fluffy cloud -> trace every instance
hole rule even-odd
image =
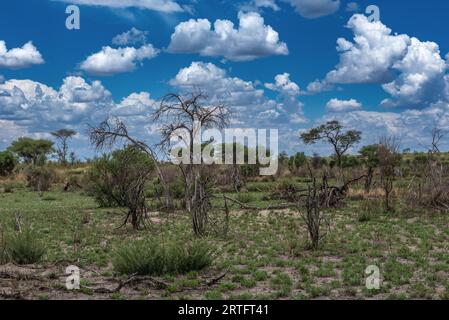
[[[188,91],[203,90],[208,96],[212,103],[222,103],[230,108],[234,116],[233,123],[241,125],[245,123],[250,126],[263,127],[261,126],[270,127],[278,125],[282,123],[284,127],[289,123],[299,124],[306,121],[303,115],[302,108],[302,103],[297,99],[299,95],[300,89],[295,83],[291,81],[288,74],[282,74],[277,76],[274,83],[265,86],[279,93],[275,100],[271,99],[266,96],[264,90],[258,87],[257,82],[246,81],[239,78],[228,76],[226,71],[211,63],[193,62],[189,67],[183,68],[179,71],[175,78],[171,80],[170,84],[183,90]]]
[[[349,21],[347,25],[354,33],[353,43],[341,37],[337,41],[337,49],[340,54],[340,61],[336,68],[328,73],[324,80],[315,82],[309,85],[309,92],[318,92],[337,84],[374,83],[382,84],[383,89],[392,97],[383,101],[382,105],[389,107],[400,106],[411,108],[424,108],[440,101],[448,101],[448,95],[447,62],[441,57],[438,45],[433,42],[423,42],[416,38],[403,34],[395,34],[381,22],[369,22],[366,16],[355,14]]]
[[[388,112],[354,111],[352,112],[327,114],[316,122],[321,123],[325,121],[338,120],[344,125],[348,127],[363,131],[361,145],[375,143],[384,135],[398,137],[402,148],[408,148],[425,150],[431,145],[431,132],[433,128],[449,128],[449,105],[445,103],[431,106],[421,110],[407,110],[400,113]],[[449,140],[445,139],[441,148],[445,149],[449,148]]]
[[[284,74],[280,74],[275,77],[275,83],[267,83],[266,82],[265,87],[271,90],[281,92],[286,95],[295,96],[299,96],[300,92],[300,87],[295,83],[290,80],[290,74],[286,73],[282,73]]]
[[[129,47],[119,48],[115,49],[108,46],[103,47],[101,51],[90,56],[86,60],[81,63],[80,68],[90,74],[101,76],[108,76],[120,73],[135,71],[136,65],[143,62],[143,60],[153,58],[157,56],[160,50],[154,48],[151,44],[147,44],[139,48]]]
[[[337,51],[340,52],[340,61],[335,70],[331,71],[327,76],[326,80],[331,83],[383,83],[392,78],[391,69],[395,63],[403,58],[410,43],[410,38],[406,35],[392,35],[392,30],[388,28],[380,22],[369,22],[366,16],[355,14],[349,21],[347,25],[354,33],[354,43],[342,38],[337,39]]]
[[[247,13],[239,12],[239,27],[236,29],[231,21],[227,20],[216,20],[213,29],[210,21],[206,19],[191,20],[183,22],[176,26],[175,31],[172,35],[168,51],[172,53],[198,53],[203,56],[223,57],[233,61],[246,61],[268,56],[277,55],[288,55],[288,50],[287,45],[279,40],[279,34],[270,26],[264,25],[264,19],[258,13],[252,12]]]
[[[87,139],[84,134],[87,124],[97,124],[109,116],[116,116],[125,120],[131,133],[140,136],[146,137],[155,131],[148,121],[148,115],[155,103],[148,92],[132,93],[117,104],[113,101],[111,93],[104,87],[100,81],[86,82],[83,78],[70,76],[64,79],[60,89],[55,89],[41,83],[30,80],[9,80],[0,85],[0,125],[3,130],[0,131],[0,147],[4,148],[14,139],[20,136],[27,135],[35,137],[46,137],[50,132],[64,127],[74,129],[80,133],[75,140],[78,149],[85,153],[90,153]]]
[[[398,77],[393,81],[383,85],[384,90],[392,96],[392,99],[387,99],[382,103],[386,106],[407,105],[411,106],[428,105],[434,102],[445,100],[448,98],[445,90],[448,82],[445,76],[447,68],[445,60],[441,59],[439,48],[437,44],[433,42],[422,42],[415,38],[412,38],[405,57],[391,67],[399,73]]]
[[[181,12],[185,10],[176,2],[172,0],[56,0],[54,1],[66,2],[72,4],[83,5],[96,6],[100,6],[114,8],[126,8],[135,7],[135,8],[152,10],[170,13],[171,12]]]
[[[340,5],[340,0],[282,0],[288,3],[295,8],[296,12],[297,12],[303,17],[311,19],[329,15],[335,13],[339,9]]]
[[[20,48],[7,49],[5,41],[0,41],[0,68],[19,69],[29,67],[32,65],[41,64],[45,63],[40,53],[34,45],[30,42],[27,43]]]
[[[290,114],[289,122],[296,124],[306,123],[308,121],[304,116],[302,109],[303,103],[298,100],[298,98],[301,94],[301,90],[299,86],[294,82],[290,80],[290,74],[286,73],[276,75],[275,79],[275,83],[266,83],[265,86],[267,88],[274,91],[279,92],[279,96],[277,98],[278,103],[280,108]]]
[[[354,99],[347,100],[331,99],[326,105],[326,110],[329,112],[344,112],[357,110],[362,108],[362,104],[356,100]]]
[[[137,29],[133,27],[128,31],[123,33],[116,36],[112,39],[112,43],[115,45],[122,46],[131,45],[142,44],[146,44],[148,33],[147,31],[142,31]]]
[[[196,62],[192,62],[191,66],[181,69],[178,73],[170,82],[171,85],[186,91],[204,90],[208,95],[211,103],[220,103],[222,102],[235,109],[238,113],[248,111],[245,107],[250,106],[262,108],[265,103],[264,90],[256,88],[253,82],[249,81],[245,81],[239,78],[227,76],[226,71],[211,63]],[[260,109],[260,112],[265,111]]]
[[[104,88],[100,82],[96,81],[89,84],[82,78],[78,77],[66,77],[58,91],[41,83],[28,80],[9,80],[0,86],[0,118],[7,120],[14,121],[17,125],[26,127],[29,132],[49,131],[64,125],[77,125],[85,121],[96,119],[104,114],[104,110],[112,106],[112,97],[110,92]]]
[[[111,113],[116,116],[137,116],[148,115],[151,110],[156,105],[156,101],[150,98],[150,93],[146,92],[141,92],[139,93],[132,93],[127,97],[123,98],[121,102],[115,107]]]

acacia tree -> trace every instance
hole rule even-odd
[[[60,130],[50,133],[57,139],[58,143],[58,147],[56,151],[59,159],[60,163],[65,164],[67,163],[68,145],[68,141],[75,136],[77,132],[73,130],[69,129],[60,129]]]
[[[161,141],[158,146],[166,152],[169,152],[172,145],[171,141],[175,137],[180,137],[180,132],[188,137],[183,137],[185,140],[185,147],[188,151],[188,163],[180,163],[179,166],[182,172],[184,180],[186,208],[192,216],[193,227],[194,231],[197,236],[204,236],[206,226],[209,197],[206,190],[205,179],[202,168],[202,158],[195,154],[195,143],[201,129],[216,129],[220,130],[226,127],[229,122],[229,113],[224,105],[207,106],[207,97],[202,93],[191,93],[183,95],[171,93],[162,98],[160,105],[155,111],[153,115],[153,120],[162,123],[160,131],[161,137]]]
[[[26,164],[30,164],[34,166],[45,163],[48,155],[53,152],[53,142],[43,139],[35,140],[31,138],[26,137],[22,137],[12,143],[8,150],[12,152],[22,159]]]
[[[350,148],[360,142],[361,138],[361,132],[354,130],[345,130],[344,126],[339,123],[338,121],[334,120],[315,128],[301,134],[301,138],[305,144],[314,144],[320,141],[324,141],[332,145],[334,150],[337,163],[341,174],[342,166],[342,158]]]

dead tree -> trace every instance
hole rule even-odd
[[[441,140],[449,133],[439,128],[434,128],[432,131],[432,139],[428,149],[426,162],[424,168],[421,169],[422,173],[421,177],[417,178],[417,182],[411,183],[409,190],[409,203],[417,204],[426,207],[437,210],[449,210],[449,184],[447,176],[445,176],[445,169],[441,159],[441,154],[440,150]]]
[[[396,178],[396,169],[400,164],[401,160],[400,149],[399,144],[397,139],[393,137],[382,137],[379,144],[378,151],[379,163],[381,182],[384,191],[385,205],[385,210],[390,211],[393,209],[391,203],[391,195],[393,191],[394,187],[394,182]]]
[[[202,154],[197,154],[197,150],[194,143],[199,143],[200,153],[202,152],[201,137],[198,142],[198,137],[202,129],[216,129],[220,130],[226,127],[229,122],[229,113],[224,105],[207,106],[207,97],[202,93],[192,93],[183,95],[172,93],[165,96],[161,101],[160,105],[155,111],[153,115],[153,120],[162,123],[160,131],[161,135],[161,141],[158,145],[162,150],[168,153],[171,149],[172,145],[172,139],[176,137],[182,137],[185,144],[181,151],[186,151],[188,155],[187,161],[183,160],[179,164],[184,179],[186,207],[192,217],[193,227],[195,234],[200,237],[205,235],[206,230],[208,205],[209,198],[206,191],[206,179],[202,173],[203,163]]]
[[[97,127],[89,126],[89,136],[91,142],[97,150],[102,150],[108,148],[112,148],[119,140],[125,141],[148,155],[153,160],[157,174],[164,190],[165,208],[168,210],[173,210],[174,206],[169,188],[166,182],[157,158],[155,153],[151,147],[146,143],[131,136],[128,132],[126,125],[118,118],[115,117],[104,121]]]
[[[305,203],[305,208],[306,212],[302,216],[308,232],[311,243],[310,248],[314,250],[318,249],[320,242],[327,234],[327,230],[323,231],[322,227],[326,224],[329,228],[329,224],[323,211],[323,199],[326,199],[328,196],[325,185],[318,186],[315,178],[313,178],[312,185],[308,187],[308,192],[306,196]],[[299,209],[300,211],[303,205],[299,204]]]

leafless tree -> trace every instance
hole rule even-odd
[[[424,168],[422,168],[422,173],[421,177],[417,179],[417,184],[416,182],[411,185],[409,189],[409,203],[416,204],[438,210],[449,210],[449,184],[442,161],[440,149],[442,139],[449,133],[440,128],[436,127],[432,129],[431,136],[431,141],[428,150],[427,160]]]
[[[198,164],[198,155],[194,155],[194,143],[201,129],[224,129],[228,124],[230,115],[225,106],[220,104],[212,106],[207,106],[207,96],[201,93],[191,93],[183,95],[172,93],[165,96],[161,101],[160,105],[155,111],[153,115],[153,120],[162,124],[160,131],[161,136],[161,140],[158,146],[166,152],[170,151],[172,138],[178,135],[179,130],[186,132],[188,137],[185,148],[188,149],[189,163],[182,163],[179,165],[183,175],[185,190],[185,199],[187,210],[191,213],[194,231],[197,236],[204,236],[207,219],[207,212],[210,207],[209,202],[210,197],[206,189],[205,180],[201,170],[202,165]],[[199,162],[202,163],[201,157]]]
[[[312,186],[308,186],[308,192],[305,197],[305,208],[306,210],[302,217],[306,225],[309,236],[311,243],[311,249],[315,250],[318,249],[321,240],[326,236],[329,229],[329,224],[323,211],[324,205],[323,199],[328,197],[327,189],[324,185],[318,186],[315,178],[312,178]],[[323,226],[328,226],[327,230],[323,230]],[[301,207],[301,204],[298,206]]]
[[[432,130],[432,138],[431,147],[429,151],[431,153],[440,153],[440,147],[441,141],[449,132],[437,127],[434,127]]]
[[[385,136],[380,138],[378,149],[379,164],[381,181],[382,186],[384,191],[385,203],[385,209],[388,211],[392,210],[391,201],[391,195],[393,191],[394,186],[394,182],[396,178],[396,171],[401,162],[400,145],[398,140],[394,137]]]

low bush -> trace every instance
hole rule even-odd
[[[132,274],[147,275],[184,274],[193,271],[197,271],[206,268],[213,262],[212,251],[210,246],[203,241],[194,241],[189,243],[177,242],[172,242],[163,244],[157,239],[150,239],[152,240],[134,242],[123,246],[116,251],[113,258],[113,262],[114,270],[120,274]]]
[[[39,192],[48,191],[50,188],[54,178],[56,175],[53,169],[47,167],[39,166],[31,167],[26,169],[26,177],[28,184],[28,186]]]
[[[31,229],[27,229],[19,233],[6,240],[5,245],[7,254],[11,260],[20,265],[25,265],[40,262],[46,251],[44,247],[40,242],[36,240],[36,235]]]
[[[17,164],[17,160],[13,154],[11,152],[7,151],[2,151],[4,152],[0,152],[0,176],[7,176],[11,174],[14,170]]]
[[[252,202],[256,199],[255,198],[252,193],[239,193],[236,198],[237,198],[237,202],[238,201],[245,204]]]

